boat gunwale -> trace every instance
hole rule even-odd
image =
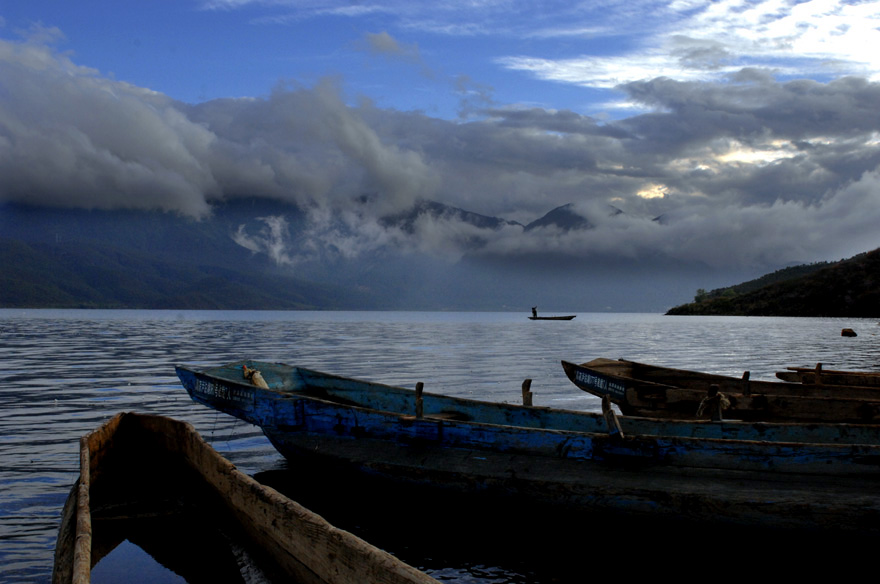
[[[601,370],[602,365],[590,365],[594,362],[576,363],[563,359],[563,368],[570,365],[593,371],[600,375],[626,381],[640,388],[646,387],[662,390],[672,390],[695,400],[700,395],[705,396],[707,390],[679,386]],[[732,395],[754,397],[758,396],[797,399],[805,399],[828,403],[837,402],[848,404],[866,404],[880,407],[880,388],[878,388],[875,399],[846,396],[804,395],[790,394],[756,390],[747,395],[743,392],[723,392]],[[791,389],[814,387],[818,390],[824,386],[797,383],[756,380],[749,380],[742,383],[765,383]],[[826,392],[830,386],[836,392],[839,388],[872,389],[862,386],[830,385],[824,388]],[[720,380],[741,381],[734,377],[706,373],[700,375],[713,376]],[[687,373],[700,373],[686,370],[680,370]],[[578,384],[572,380],[575,385],[580,388]],[[621,359],[625,363],[629,362]]]

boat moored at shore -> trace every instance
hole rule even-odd
[[[602,414],[458,398],[429,393],[419,383],[414,390],[368,382],[277,363],[244,361],[205,369],[177,366],[177,374],[193,400],[260,426],[277,450],[296,466],[344,468],[362,476],[444,492],[470,493],[470,497],[582,512],[612,513],[632,518],[662,518],[676,521],[798,529],[852,529],[880,535],[880,496],[876,484],[880,469],[877,427],[859,426],[860,432],[848,438],[844,426],[814,424],[823,431],[796,425],[662,421],[621,417],[618,432]],[[243,367],[260,370],[269,389],[254,386],[242,376]]]

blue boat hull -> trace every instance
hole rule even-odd
[[[545,504],[625,514],[794,528],[842,528],[841,518],[860,516],[859,525],[880,532],[880,491],[875,485],[880,474],[880,448],[874,443],[817,443],[740,440],[672,435],[633,434],[623,438],[607,433],[601,415],[483,402],[423,393],[421,418],[416,415],[416,392],[282,365],[250,362],[246,365],[260,369],[270,388],[262,389],[236,378],[244,362],[202,372],[179,366],[178,375],[194,400],[260,426],[276,448],[295,465],[302,462],[343,468],[400,483],[508,497]],[[722,423],[745,434],[747,425]]]

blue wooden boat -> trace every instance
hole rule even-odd
[[[607,396],[626,415],[684,419],[708,418],[718,414],[718,410],[706,404],[724,401],[721,417],[749,421],[779,422],[873,424],[880,423],[880,389],[860,386],[829,386],[812,384],[751,380],[748,371],[740,378],[669,368],[621,359],[617,360],[599,358],[583,364],[561,361],[565,373],[577,387],[599,397]]]
[[[619,428],[602,414],[472,400],[367,382],[276,363],[244,361],[205,369],[177,366],[177,375],[193,400],[261,427],[274,446],[297,467],[304,464],[351,471],[396,482],[455,492],[464,492],[568,508],[735,524],[801,528],[857,529],[880,533],[880,427],[869,425],[825,424],[771,424],[732,422],[690,422],[618,417]],[[243,374],[244,369],[259,371],[267,387],[254,386]]]

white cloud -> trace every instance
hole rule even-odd
[[[612,89],[622,84],[638,80],[665,76],[679,80],[701,80],[718,77],[739,70],[736,66],[708,72],[694,69],[683,69],[677,60],[666,54],[641,54],[637,59],[630,56],[604,57],[580,57],[568,59],[552,59],[528,57],[504,57],[497,59],[498,63],[508,68],[528,72],[543,80],[552,81],[605,89]]]
[[[730,0],[719,2],[674,2],[665,7],[655,6],[651,14],[657,18],[652,31],[636,26],[639,41],[610,54],[585,54],[566,58],[522,55],[499,58],[497,62],[511,69],[530,72],[542,79],[606,89],[617,84],[664,76],[679,80],[718,79],[745,66],[767,67],[783,74],[812,76],[852,74],[864,75],[874,78],[880,73],[880,53],[866,49],[880,44],[880,2],[849,3],[831,0],[811,0],[804,2],[777,0],[754,2],[743,0]],[[569,36],[577,25],[557,31],[558,36]],[[608,37],[619,34],[621,29],[609,31]]]

